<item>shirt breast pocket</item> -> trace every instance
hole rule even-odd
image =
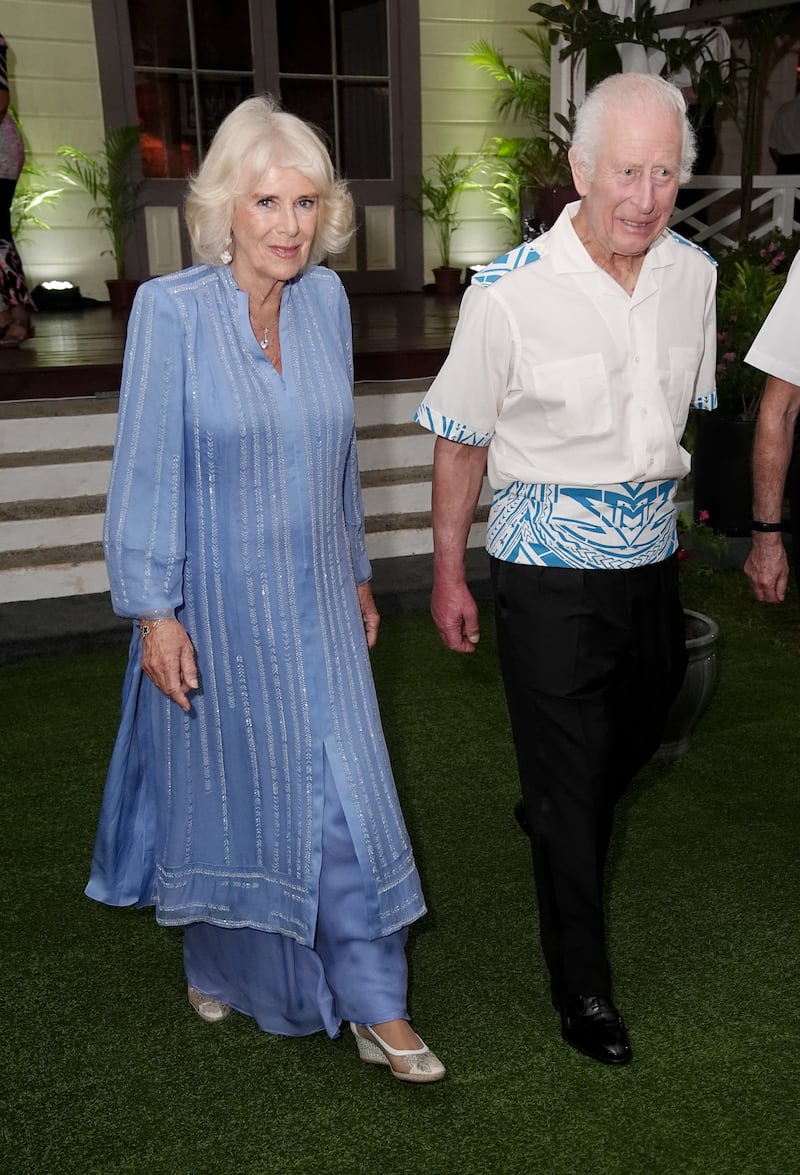
[[[675,346],[669,348],[669,395],[671,402],[681,406],[691,401],[693,397],[700,365],[701,354],[699,349],[695,347]]]
[[[612,419],[609,383],[602,352],[537,366],[532,371],[536,397],[544,412],[548,425],[554,434],[563,437],[600,435],[609,431]]]

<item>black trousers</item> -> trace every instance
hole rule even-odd
[[[604,871],[616,802],[659,745],[666,714],[682,683],[686,662],[683,613],[678,594],[676,557],[632,570],[580,570],[528,566],[491,560],[500,659],[531,840],[542,944],[554,994],[610,994],[611,982],[605,942]]]

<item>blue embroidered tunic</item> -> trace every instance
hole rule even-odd
[[[371,936],[391,934],[425,913],[420,883],[399,805],[382,732],[356,587],[369,578],[356,454],[349,307],[338,276],[318,267],[287,283],[283,290],[279,330],[284,369],[280,377],[255,341],[249,324],[247,299],[228,269],[200,266],[144,284],[137,294],[129,329],[104,539],[114,610],[125,617],[176,613],[195,645],[200,683],[187,716],[141,673],[139,632],[133,632],[123,694],[122,718],[106,785],[88,895],[111,905],[154,904],[161,924],[207,923],[279,932],[312,946],[315,931],[323,817],[323,755],[334,777],[361,870]]]

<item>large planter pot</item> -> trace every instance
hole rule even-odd
[[[694,509],[696,518],[702,510],[708,512],[708,524],[715,530],[730,537],[749,536],[752,513],[752,474],[751,461],[755,422],[720,418],[715,413],[697,412],[696,417],[693,463],[694,497]]]
[[[449,266],[441,266],[433,269],[436,293],[440,295],[449,296],[459,295],[461,283],[461,269]]]
[[[134,296],[139,285],[139,281],[131,279],[107,279],[106,284],[108,291],[112,316],[124,316],[130,312]]]
[[[719,634],[719,627],[712,618],[690,609],[685,609],[687,668],[682,687],[669,712],[657,756],[672,758],[683,755],[689,750],[692,731],[709,704],[715,688],[717,676],[716,644]]]
[[[530,241],[551,227],[567,204],[578,199],[578,194],[572,184],[553,187],[541,187],[529,185],[520,187],[520,226],[522,241]]]

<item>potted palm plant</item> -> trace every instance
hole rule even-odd
[[[556,120],[567,135],[565,139],[550,128],[550,85],[549,44],[545,30],[519,29],[520,33],[529,41],[533,54],[533,64],[521,68],[510,64],[502,52],[482,39],[472,44],[467,60],[494,79],[498,86],[494,99],[498,117],[528,126],[530,134],[521,136],[493,136],[486,151],[483,172],[488,177],[487,191],[492,210],[510,223],[510,245],[532,237],[551,226],[566,203],[577,198],[568,161],[568,139],[571,132],[570,119],[556,114]]]
[[[451,247],[452,235],[461,223],[457,210],[459,196],[470,185],[469,181],[476,167],[475,161],[459,165],[457,152],[453,150],[445,154],[433,156],[434,174],[420,176],[420,194],[413,204],[423,218],[430,223],[437,245],[441,264],[433,270],[437,293],[455,295],[460,288],[461,268],[451,266]]]
[[[63,161],[58,172],[59,178],[85,191],[94,204],[89,215],[107,231],[112,247],[102,253],[110,252],[114,260],[116,277],[106,281],[113,314],[120,314],[128,310],[138,282],[126,277],[125,270],[126,247],[139,207],[139,199],[144,181],[131,176],[132,163],[139,144],[139,128],[134,125],[112,128],[106,132],[100,152],[94,158],[72,146],[60,146],[57,153]]]

